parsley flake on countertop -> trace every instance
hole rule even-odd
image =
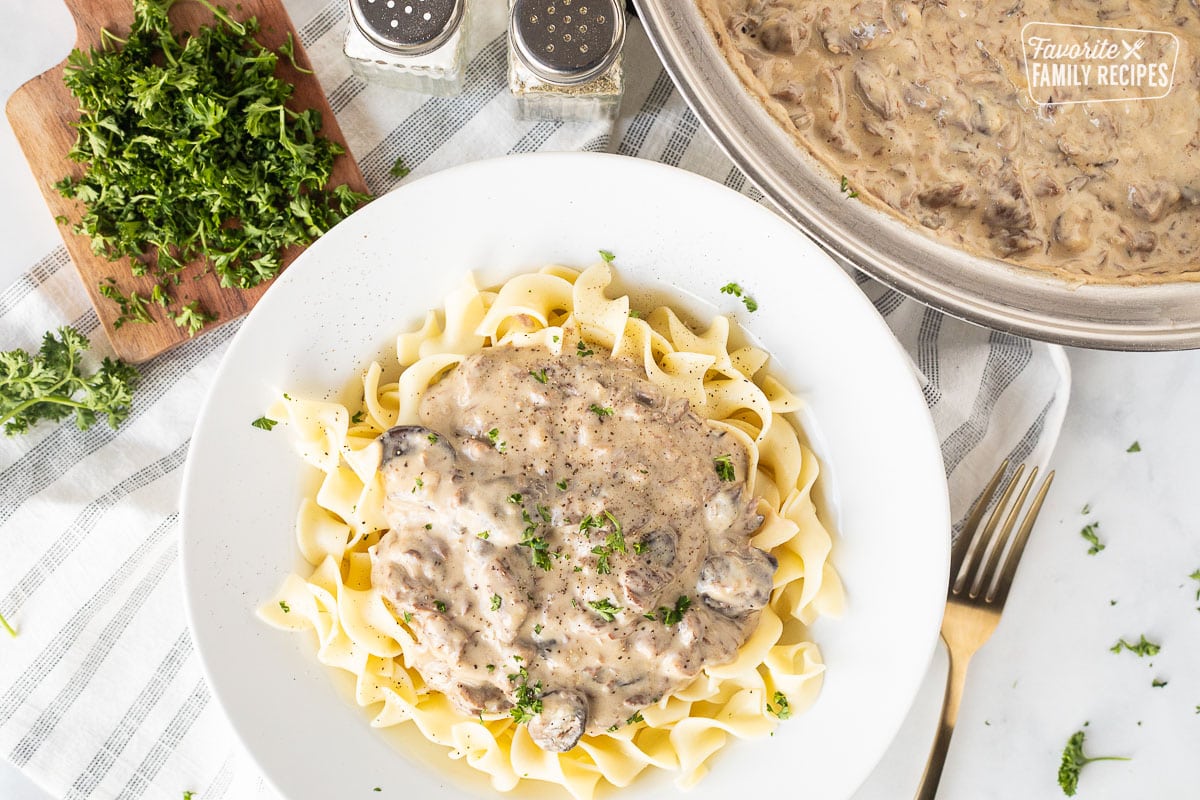
[[[1134,453],[1141,452],[1141,447],[1138,441],[1134,441],[1126,450],[1127,453]]]
[[[0,423],[9,437],[22,433],[41,420],[60,421],[74,413],[78,429],[87,430],[98,418],[106,417],[110,426],[116,428],[130,414],[133,392],[140,378],[136,369],[119,360],[104,358],[97,370],[85,377],[81,372],[83,355],[90,345],[86,337],[71,326],[62,326],[57,332],[45,332],[39,351],[33,356],[21,349],[0,352]]]
[[[602,249],[598,251],[602,259],[607,263],[611,263],[615,260],[615,255],[610,251]]]
[[[1097,522],[1087,524],[1080,532],[1081,537],[1091,544],[1087,552],[1090,555],[1094,555],[1105,549],[1106,546],[1100,541],[1096,532],[1100,524],[1101,523]]]
[[[250,424],[254,427],[266,431],[271,431],[278,423],[278,421],[261,415]]]
[[[1200,584],[1200,569],[1198,569],[1189,575],[1189,578],[1196,581]],[[1196,593],[1196,600],[1200,602],[1200,588],[1197,588]]]
[[[131,32],[124,40],[106,31],[101,48],[70,53],[63,80],[79,104],[78,136],[67,156],[85,166],[81,175],[64,177],[55,187],[65,196],[79,201],[85,209],[73,231],[91,238],[92,251],[111,260],[130,256],[136,274],[174,275],[192,260],[203,259],[224,286],[253,287],[279,273],[284,248],[313,241],[369,198],[344,186],[328,187],[334,160],[344,148],[320,135],[321,115],[314,109],[297,111],[287,107],[295,87],[275,75],[279,56],[255,40],[259,25],[253,18],[240,23],[207,0],[199,0],[215,18],[194,32],[172,30],[168,12],[176,0],[137,0]],[[199,313],[179,324],[204,324]],[[294,58],[294,42],[282,54]]]
[[[1064,749],[1058,773],[1058,784],[1066,796],[1075,796],[1081,771],[1083,767],[1092,762],[1107,760],[1130,761],[1128,757],[1105,756],[1101,757],[1087,757],[1083,751],[1085,736],[1084,731],[1080,730],[1071,735]]]
[[[1143,633],[1136,644],[1131,644],[1122,638],[1117,641],[1110,649],[1110,652],[1119,653],[1123,650],[1127,650],[1135,654],[1139,657],[1154,656],[1160,652],[1161,646],[1147,640]]]

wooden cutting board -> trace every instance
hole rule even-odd
[[[117,355],[128,362],[143,362],[189,339],[158,305],[151,305],[152,324],[127,323],[116,329],[113,324],[121,312],[115,302],[98,294],[102,280],[112,277],[125,295],[135,290],[147,297],[155,282],[148,276],[133,278],[129,258],[111,261],[92,253],[89,238],[70,231],[82,214],[82,205],[62,197],[53,185],[66,175],[82,175],[82,166],[66,158],[76,139],[77,104],[63,82],[65,61],[21,86],[7,102],[7,115],[53,216],[65,216],[71,223],[60,226],[63,239]],[[198,336],[247,313],[268,288],[266,283],[249,290],[221,288],[215,275],[206,271],[201,263],[188,265],[174,289],[178,307],[199,299],[203,308],[218,315]],[[131,0],[65,0],[78,28],[76,47],[85,50],[100,45],[102,28],[125,38],[133,21]],[[291,32],[295,45],[297,65],[310,70],[311,64],[280,0],[239,0],[230,11],[238,21],[257,16],[261,27],[257,39],[269,49],[277,49]],[[289,108],[317,108],[323,117],[322,135],[346,147],[346,142],[316,76],[295,69],[282,57],[276,75],[296,85]],[[212,24],[213,16],[201,3],[182,1],[173,8],[170,16],[177,29],[196,30],[200,24]],[[349,184],[354,190],[366,192],[365,182],[347,146],[347,153],[336,159],[330,184]],[[304,248],[290,247],[283,262],[289,264]]]

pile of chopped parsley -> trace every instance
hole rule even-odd
[[[238,22],[206,0],[199,0],[216,18],[194,34],[173,31],[167,15],[175,0],[133,0],[134,20],[128,39],[104,30],[102,46],[87,53],[75,49],[69,57],[64,81],[81,106],[77,140],[68,157],[87,166],[80,177],[66,177],[56,185],[64,196],[81,201],[85,210],[74,231],[90,237],[93,251],[112,260],[129,256],[136,275],[153,274],[160,284],[153,298],[126,297],[110,285],[104,293],[122,307],[122,321],[147,322],[146,299],[165,306],[167,315],[192,333],[212,318],[201,308],[176,302],[169,289],[185,265],[200,258],[219,278],[222,286],[250,288],[278,274],[286,247],[310,243],[369,198],[343,185],[328,187],[335,157],[344,152],[339,145],[320,136],[321,116],[316,110],[295,111],[287,106],[295,87],[274,75],[279,56],[256,41],[257,20]],[[294,46],[290,37],[280,53],[291,60]]]

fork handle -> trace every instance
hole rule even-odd
[[[949,661],[949,673],[943,703],[940,722],[921,782],[916,795],[916,800],[933,800],[937,794],[939,785],[950,743],[955,727],[963,692],[970,655],[956,657],[953,649],[946,645]]]

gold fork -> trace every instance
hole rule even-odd
[[[1024,504],[1037,476],[1037,467],[1033,469],[1008,512],[1004,513],[1025,470],[1024,464],[1019,467],[1008,482],[985,525],[979,525],[1010,463],[1006,460],[990,480],[973,509],[952,549],[948,599],[940,634],[949,654],[949,673],[939,728],[916,796],[917,800],[933,800],[936,794],[959,710],[969,660],[988,639],[996,628],[1022,554],[1054,476],[1053,470],[1045,478],[1007,551],[1006,546]]]

